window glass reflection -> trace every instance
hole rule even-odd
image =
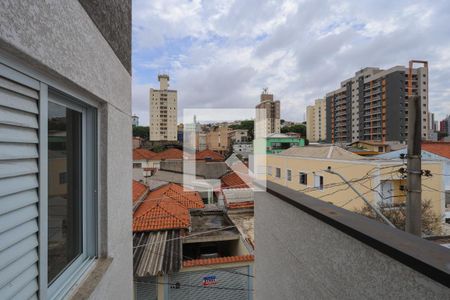
[[[77,257],[81,254],[82,248],[81,193],[82,189],[81,184],[81,113],[55,103],[49,102],[48,115],[48,227],[48,282],[50,283]]]

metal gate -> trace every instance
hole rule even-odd
[[[252,293],[251,289],[252,285],[251,279],[253,278],[242,274],[249,274],[250,267],[238,267],[240,268],[221,269],[207,270],[191,272],[181,272],[174,274],[168,276],[168,299],[175,300],[203,299],[226,300],[247,300],[252,299]]]

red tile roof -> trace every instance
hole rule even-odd
[[[224,264],[240,262],[247,262],[254,261],[254,255],[240,255],[242,256],[237,256],[221,257],[217,258],[199,259],[189,260],[183,261],[183,266],[184,268],[200,266],[211,265],[220,264]]]
[[[133,217],[133,232],[187,228],[190,226],[190,220],[189,209],[196,208],[204,208],[205,206],[199,193],[194,191],[184,191],[182,186],[173,183],[169,183],[150,192],[146,198],[135,211]]]
[[[137,181],[133,180],[132,183],[132,190],[133,194],[132,198],[133,204],[135,203],[144,195],[148,188],[147,186]]]
[[[133,222],[133,232],[135,232],[175,229],[186,228],[190,227],[190,216],[188,210],[177,202],[168,197],[163,197],[163,198],[155,200],[146,199],[138,208],[134,215]]]
[[[428,142],[422,142],[422,149],[424,150],[435,154],[450,159],[450,142],[430,142],[426,141]]]
[[[214,151],[209,149],[205,149],[205,150],[197,152],[196,155],[196,159],[199,160],[203,160],[208,159],[214,161],[224,161],[224,156]]]
[[[155,190],[151,192],[151,197],[154,198],[165,196],[170,198],[174,200],[187,209],[204,208],[205,206],[199,193],[195,191],[186,190],[181,186],[177,184],[173,183],[169,183],[169,184],[162,186]]]
[[[240,176],[235,173],[235,172],[232,171],[227,174],[223,176],[222,176],[221,180],[222,184],[222,188],[249,188],[249,186],[242,180]]]
[[[183,159],[183,151],[176,148],[171,148],[155,154],[152,158],[152,160],[156,160],[173,159]]]
[[[254,201],[243,201],[241,202],[235,202],[227,203],[227,207],[230,209],[237,209],[250,208],[254,208]]]
[[[133,160],[148,160],[152,159],[153,156],[157,154],[156,153],[142,148],[136,148],[138,149],[133,149]]]

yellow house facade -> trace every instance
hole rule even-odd
[[[319,147],[309,146],[301,148],[291,148],[277,155],[267,155],[267,180],[304,193],[316,198],[353,211],[361,209],[365,203],[338,175],[327,172],[328,168],[341,175],[372,204],[383,202],[398,204],[404,203],[406,199],[406,181],[399,170],[406,167],[401,160],[384,160],[363,158],[336,146]],[[422,199],[431,201],[433,210],[438,216],[443,216],[445,210],[444,187],[444,181],[442,176],[422,177]],[[443,166],[441,162],[433,161],[422,161],[422,169],[430,170],[432,174],[442,174]]]

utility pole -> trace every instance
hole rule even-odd
[[[406,213],[406,232],[419,236],[423,235],[421,225],[422,221],[421,188],[421,177],[422,173],[421,168],[421,129],[422,131],[421,101],[420,96],[412,96],[413,64],[417,63],[423,64],[427,70],[429,64],[425,61],[412,60],[409,62],[408,81],[408,132],[407,165],[407,190]]]
[[[415,96],[408,99],[408,137],[407,160],[407,192],[406,215],[406,231],[415,235],[421,236],[421,157],[421,115],[420,100],[419,96]]]

